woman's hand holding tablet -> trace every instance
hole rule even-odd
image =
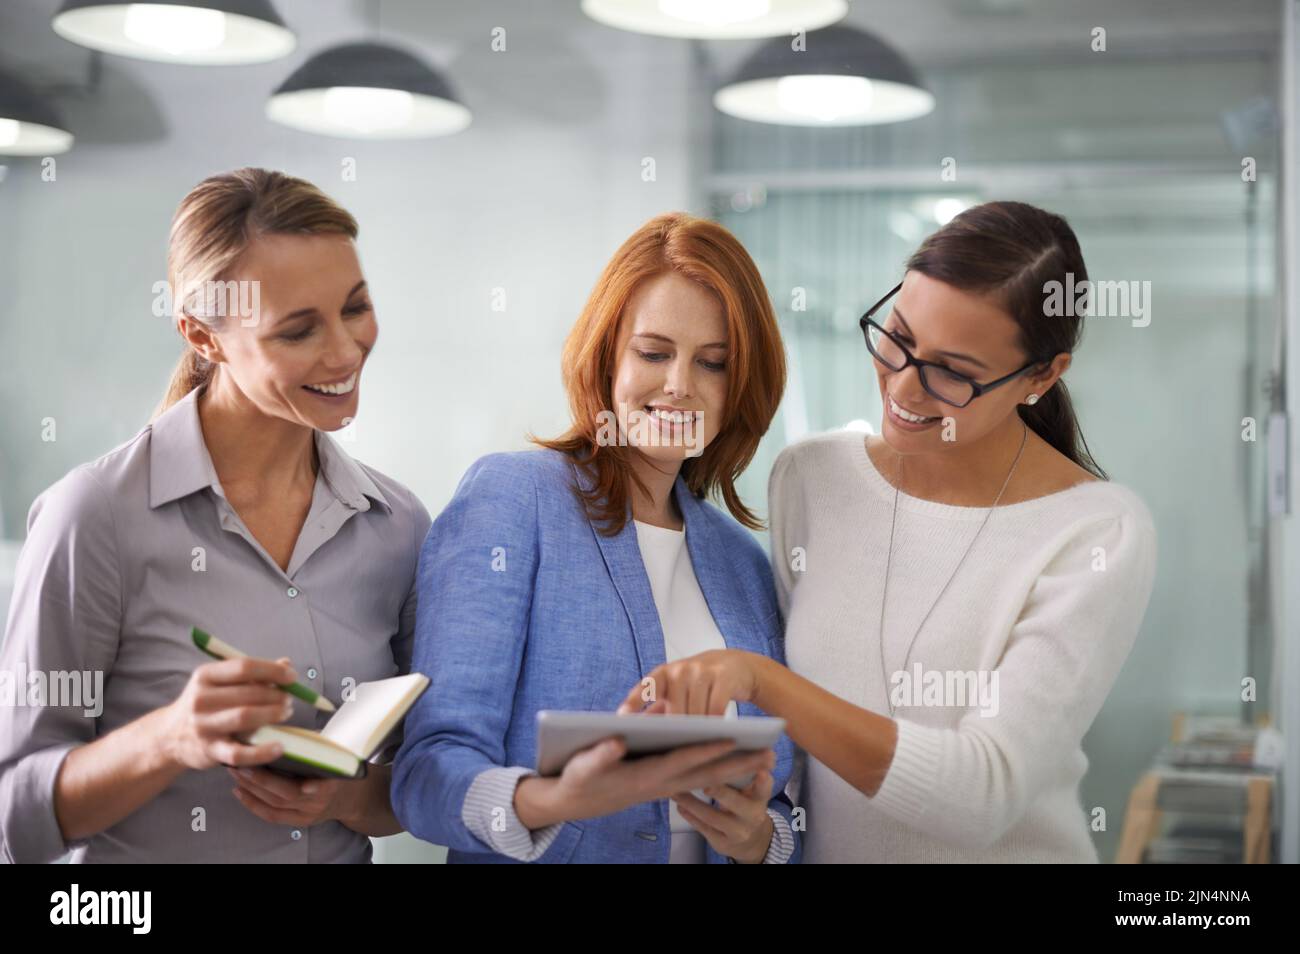
[[[638,712],[695,715],[723,715],[730,701],[757,701],[761,667],[772,660],[744,650],[712,650],[657,667],[632,688],[616,711],[621,714]],[[759,771],[752,781],[738,791],[732,785],[708,786],[703,792],[713,800],[712,806],[686,790],[671,796],[680,813],[719,853],[740,861],[762,861],[773,831],[766,809],[772,790],[772,776],[766,771]]]
[[[761,797],[765,805],[770,793],[775,756],[771,748],[738,752],[736,740],[729,738],[681,746],[666,752],[626,760],[630,746],[622,737],[609,737],[582,749],[565,760],[559,776],[529,776],[520,781],[515,793],[515,810],[522,823],[533,830],[560,821],[585,819],[610,814],[643,802],[668,798],[697,789],[724,788],[729,781],[753,775],[749,788],[756,790],[766,785],[768,792]],[[739,860],[760,860],[770,838],[770,826],[756,858],[732,854]],[[661,708],[652,707],[646,714],[662,712]]]
[[[742,862],[757,863],[764,859],[774,831],[767,809],[773,785],[774,746],[784,728],[784,720],[767,718],[721,718],[669,714],[667,701],[655,701],[641,712],[620,714],[544,712],[538,713],[538,777],[525,778],[516,790],[516,814],[532,829],[556,821],[605,815],[645,801],[671,797],[680,813],[719,853]],[[714,800],[712,804],[692,794],[693,789]],[[614,733],[593,743],[592,736]],[[728,699],[722,699],[720,708],[725,711]]]
[[[584,819],[610,814],[643,802],[673,797],[677,793],[725,784],[728,780],[775,768],[775,753],[769,750],[736,753],[734,741],[726,740],[685,746],[664,754],[625,761],[627,746],[621,738],[609,738],[575,754],[558,777],[527,776],[516,789],[515,811],[524,825],[535,830],[558,821]]]
[[[734,741],[738,754],[770,750],[777,744],[785,727],[784,720],[766,717],[739,718],[718,716],[667,714],[661,702],[640,713],[616,713],[544,710],[537,713],[537,772],[545,777],[559,775],[568,761],[580,751],[611,737],[622,738],[629,759],[661,755],[689,746],[726,740]],[[746,775],[727,779],[736,789],[748,787],[752,779]]]

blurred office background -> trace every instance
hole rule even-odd
[[[871,32],[911,62],[935,100],[932,112],[906,122],[823,128],[752,122],[720,113],[712,95],[764,40],[671,38],[611,27],[585,14],[578,0],[480,0],[473,2],[274,0],[298,44],[285,58],[247,66],[190,66],[93,53],[51,30],[59,0],[22,0],[0,8],[0,66],[56,106],[76,140],[48,174],[42,156],[0,158],[0,538],[0,602],[33,497],[68,470],[130,438],[149,418],[181,349],[175,330],[151,312],[174,206],[205,175],[249,164],[278,168],[314,181],[358,216],[361,253],[381,326],[349,452],[408,484],[436,514],[475,457],[564,429],[568,413],[557,369],[562,341],[610,253],[648,216],[678,208],[714,217],[735,231],[757,259],[782,322],[792,373],[782,410],[742,485],[748,500],[765,510],[766,475],[779,448],[812,432],[847,426],[879,428],[881,408],[857,320],[863,309],[899,281],[905,259],[923,237],[965,206],[996,197],[1025,200],[1065,214],[1080,236],[1092,279],[1152,282],[1151,324],[1093,318],[1067,379],[1097,462],[1144,498],[1156,519],[1161,552],[1156,589],[1137,646],[1085,743],[1091,766],[1081,792],[1086,810],[1105,809],[1105,829],[1094,834],[1103,861],[1115,857],[1130,792],[1169,738],[1176,712],[1283,724],[1296,691],[1300,585],[1283,571],[1298,542],[1293,517],[1269,516],[1267,418],[1286,407],[1280,376],[1289,358],[1278,333],[1295,306],[1284,280],[1293,203],[1278,172],[1293,121],[1295,27],[1289,2],[1192,0],[855,0],[842,23]],[[266,98],[297,67],[330,46],[363,39],[411,50],[448,80],[473,117],[466,130],[437,138],[376,142],[314,135],[266,119]],[[1296,862],[1300,829],[1294,798],[1274,800],[1275,857]],[[401,836],[378,844],[377,860],[439,860],[442,851]],[[1257,702],[1242,702],[1244,677],[1257,680]],[[1258,421],[1258,441],[1241,438],[1246,417]],[[58,440],[41,440],[51,418]]]

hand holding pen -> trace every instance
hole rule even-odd
[[[196,627],[192,627],[192,638],[197,648],[215,658],[222,660],[252,658],[241,651]],[[301,683],[297,682],[295,677],[284,684],[277,685],[277,687],[325,712],[334,712],[337,708],[327,699]]]

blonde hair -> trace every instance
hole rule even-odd
[[[359,231],[355,218],[310,182],[281,173],[258,168],[244,168],[204,179],[182,199],[171,224],[168,252],[168,279],[173,298],[173,320],[185,316],[219,328],[222,317],[207,306],[205,289],[226,278],[227,274],[257,236],[267,234],[342,234],[355,239]],[[187,344],[162,401],[152,415],[153,420],[186,395],[211,381],[215,367]]]

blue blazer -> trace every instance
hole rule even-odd
[[[573,489],[590,486],[584,472],[560,451],[533,450],[487,455],[471,467],[428,533],[419,558],[416,633],[412,669],[428,676],[432,683],[406,717],[403,742],[393,767],[392,804],[397,817],[414,836],[449,847],[448,862],[511,862],[474,836],[461,821],[467,789],[479,773],[494,766],[536,767],[536,713],[543,709],[612,711],[643,676],[665,661],[664,637],[632,521],[614,538],[598,534]],[[769,565],[761,547],[744,528],[690,492],[680,476],[673,490],[687,527],[688,549],[700,587],[727,646],[767,655],[784,664],[783,633]],[[667,862],[670,846],[668,800],[656,800],[603,817],[567,822],[539,860],[543,862]],[[793,745],[784,734],[776,748],[772,807],[789,820],[793,809],[783,792],[793,766]],[[741,703],[739,716],[763,714],[751,703]],[[802,845],[797,831],[791,864],[800,860]],[[710,863],[727,861],[706,845]]]

